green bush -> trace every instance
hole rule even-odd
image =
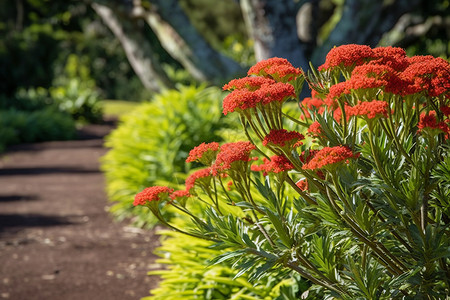
[[[20,111],[12,109],[8,110],[0,110],[0,152],[4,150],[6,146],[14,144],[36,142],[52,140],[66,140],[74,138],[76,131],[74,122],[68,115],[50,108],[45,109],[32,112],[24,111]]]
[[[102,107],[96,87],[95,82],[90,76],[89,70],[84,59],[75,55],[69,55],[65,68],[65,73],[53,82],[53,86],[48,89],[42,87],[34,88],[19,88],[13,96],[0,95],[0,109],[13,109],[21,111],[35,111],[50,108],[67,114],[76,121],[82,123],[99,123],[102,119]]]
[[[102,119],[102,109],[99,97],[99,94],[96,89],[95,82],[90,76],[90,72],[82,56],[81,58],[73,54],[68,57],[65,69],[65,75],[54,81],[54,86],[49,89],[50,96],[58,107],[59,110],[69,113],[74,119],[74,120],[86,123],[99,123]]]
[[[0,95],[0,109],[3,110],[13,109],[21,111],[34,111],[44,109],[50,106],[54,105],[52,100],[49,95],[47,89],[41,87],[37,88],[31,88],[27,89],[23,88],[18,89],[14,96],[11,97],[3,95]]]
[[[185,86],[180,86],[178,90],[170,90],[154,97],[151,102],[141,104],[131,113],[121,117],[118,128],[111,133],[106,139],[106,146],[112,149],[102,158],[102,169],[105,174],[109,199],[116,203],[111,207],[111,212],[120,219],[134,216],[134,222],[137,226],[152,225],[156,222],[146,208],[133,206],[134,195],[149,185],[164,182],[172,181],[184,183],[185,175],[191,168],[184,162],[190,149],[204,141],[221,140],[216,131],[226,126],[223,122],[218,122],[221,117],[221,94],[219,88],[212,88]]]

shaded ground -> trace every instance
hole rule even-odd
[[[24,299],[105,300],[118,300],[137,299],[148,295],[148,291],[157,284],[157,278],[146,276],[147,271],[155,268],[152,250],[158,243],[158,238],[151,232],[128,227],[126,223],[113,222],[106,210],[108,204],[104,190],[104,180],[99,168],[98,160],[106,151],[102,146],[103,142],[102,137],[112,129],[113,124],[88,126],[80,134],[83,139],[78,141],[50,142],[19,146],[15,147],[0,157],[0,299]]]

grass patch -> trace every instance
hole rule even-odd
[[[135,102],[120,100],[102,100],[101,103],[103,111],[104,116],[107,117],[120,117],[120,116],[129,112],[133,110],[140,104],[139,102]]]

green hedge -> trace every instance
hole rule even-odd
[[[111,149],[102,159],[101,167],[106,177],[108,198],[115,203],[111,208],[111,212],[119,219],[132,218],[135,225],[140,226],[151,226],[157,222],[148,210],[142,207],[133,207],[134,195],[146,187],[160,183],[177,182],[184,185],[184,178],[192,166],[184,162],[190,150],[201,143],[211,141],[221,141],[217,131],[225,126],[221,116],[221,100],[223,96],[219,88],[212,87],[179,86],[178,90],[170,90],[155,96],[151,102],[141,104],[132,112],[121,117],[118,127],[106,139],[105,145]]]
[[[74,139],[76,132],[75,123],[69,115],[62,113],[51,108],[49,108],[31,112],[29,111],[21,111],[12,109],[6,110],[0,110],[0,152],[4,151],[6,146],[21,143],[38,142],[52,140],[65,140]]]

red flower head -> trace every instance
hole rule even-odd
[[[440,109],[443,114],[444,115],[448,117],[450,117],[450,106],[441,106]]]
[[[430,61],[435,59],[436,58],[430,55],[418,55],[416,56],[408,57],[408,61],[410,65],[417,63],[425,62],[426,61]]]
[[[191,197],[188,190],[176,190],[178,191],[174,191],[171,195],[170,193],[170,198],[173,200],[184,200],[190,197]]]
[[[256,149],[255,145],[254,145],[248,141],[238,141],[240,142],[228,143],[221,146],[214,165],[214,171],[220,171],[229,170],[233,166],[235,162],[247,162],[251,161],[250,154],[252,150]]]
[[[347,109],[347,113],[351,116],[364,116],[370,119],[373,119],[380,116],[385,117],[387,117],[388,111],[387,112],[388,104],[388,103],[384,101],[372,100],[374,101],[366,102],[360,102],[356,105]]]
[[[264,104],[268,104],[272,102],[282,102],[291,97],[296,97],[295,91],[292,85],[287,83],[277,82],[278,83],[267,85],[263,85],[258,91],[261,95],[263,105]]]
[[[267,84],[273,84],[276,82],[272,79],[259,76],[257,77],[247,77],[236,79],[231,80],[228,84],[223,85],[223,90],[227,90],[246,89],[250,91],[254,91],[260,88],[262,85]]]
[[[196,161],[200,162],[205,165],[211,165],[212,161],[214,160],[216,156],[220,146],[219,143],[215,142],[210,142],[212,143],[203,143],[196,147],[191,150],[187,159],[186,158],[186,162],[192,162]]]
[[[284,156],[279,156],[275,155],[270,158],[270,160],[264,157],[263,160],[264,163],[260,165],[252,165],[252,171],[263,171],[263,175],[265,176],[269,173],[279,173],[287,171],[294,169],[294,167],[290,161]]]
[[[354,90],[359,89],[376,88],[380,88],[388,85],[391,76],[393,75],[394,71],[393,69],[387,66],[383,65],[369,64],[358,66],[353,70],[351,77],[349,81],[349,88]]]
[[[187,190],[177,190],[170,194],[170,199],[171,197],[172,203],[174,201],[184,207],[185,206],[188,199],[193,196],[188,192],[190,191]]]
[[[358,155],[353,154],[352,150],[348,147],[344,146],[337,146],[335,147],[325,147],[317,152],[311,160],[307,163],[303,165],[302,169],[309,170],[315,170],[325,168],[334,164],[345,161],[349,159],[358,157]]]
[[[435,111],[430,111],[427,113],[422,113],[420,116],[419,124],[418,125],[419,131],[429,130],[434,131],[432,130],[436,129],[445,133],[446,135],[450,133],[450,129],[448,125],[445,121],[438,122]]]
[[[257,103],[261,102],[261,97],[256,93],[251,91],[245,90],[235,90],[229,94],[224,98],[223,103],[223,114],[226,115],[231,112],[243,110],[256,107]]]
[[[433,58],[425,55],[421,60],[417,58],[415,59],[412,58],[408,61],[412,62],[400,75],[403,80],[409,83],[407,94],[412,94],[426,91],[429,96],[434,97],[442,95],[450,96],[450,63],[441,58]]]
[[[250,68],[247,75],[255,75],[267,77],[272,78],[277,81],[286,82],[291,80],[303,73],[301,69],[293,67],[291,63],[287,60],[283,58],[274,57],[259,62]]]
[[[213,176],[212,170],[209,166],[208,168],[201,169],[194,172],[190,175],[187,178],[185,182],[186,188],[186,192],[187,190],[190,194],[193,188],[197,185],[202,186],[200,187],[208,188],[210,184],[212,176]]]
[[[342,116],[343,114],[340,106],[333,111],[333,117],[338,123],[341,122]],[[348,121],[352,115],[351,109],[353,108],[346,103],[344,103],[344,108],[346,120]]]
[[[386,47],[378,47],[373,49],[375,61],[370,62],[382,65],[386,65],[392,68],[397,71],[401,71],[405,69],[409,64],[408,58],[404,49],[397,47],[393,47],[390,46]]]
[[[268,135],[267,134],[262,142],[264,146],[273,145],[281,147],[291,148],[295,148],[303,144],[300,142],[305,138],[301,133],[294,131],[288,131],[284,129],[280,129],[276,130],[271,130]]]
[[[321,98],[311,97],[305,97],[300,104],[302,106],[311,110],[313,109],[313,107],[318,109],[324,105],[325,104],[323,100]]]
[[[171,193],[174,191],[170,188],[165,186],[153,186],[151,187],[145,188],[144,190],[137,194],[136,195],[133,204],[134,206],[141,205],[146,205],[148,201],[149,202],[158,201],[162,200],[166,197]]]
[[[322,131],[320,123],[318,121],[314,121],[309,127],[307,131],[309,136],[313,137],[314,138],[318,138],[323,137],[323,131]]]
[[[240,112],[240,111],[252,108],[256,108],[258,104],[264,105],[273,102],[282,102],[291,97],[296,97],[294,88],[291,84],[279,82],[274,82],[272,79],[258,86],[254,85],[251,90],[244,88],[236,89],[226,96],[223,102],[223,111],[224,115],[235,111]],[[241,83],[232,83],[236,86],[241,86]]]
[[[367,64],[355,67],[352,73],[351,77],[347,82],[346,86],[347,90],[378,89],[382,89],[386,92],[397,94],[402,94],[405,89],[406,89],[407,83],[399,77],[399,73],[389,66],[377,64],[372,62]]]
[[[330,88],[325,100],[324,101],[326,105],[332,109],[334,109],[338,107],[338,103],[337,101],[342,95],[350,93],[350,89],[348,84],[349,83],[345,81],[332,85]]]
[[[361,65],[368,61],[374,57],[374,52],[369,46],[363,45],[350,44],[337,47],[330,50],[326,57],[325,63],[319,67],[319,70],[329,69],[335,67],[351,67]]]

